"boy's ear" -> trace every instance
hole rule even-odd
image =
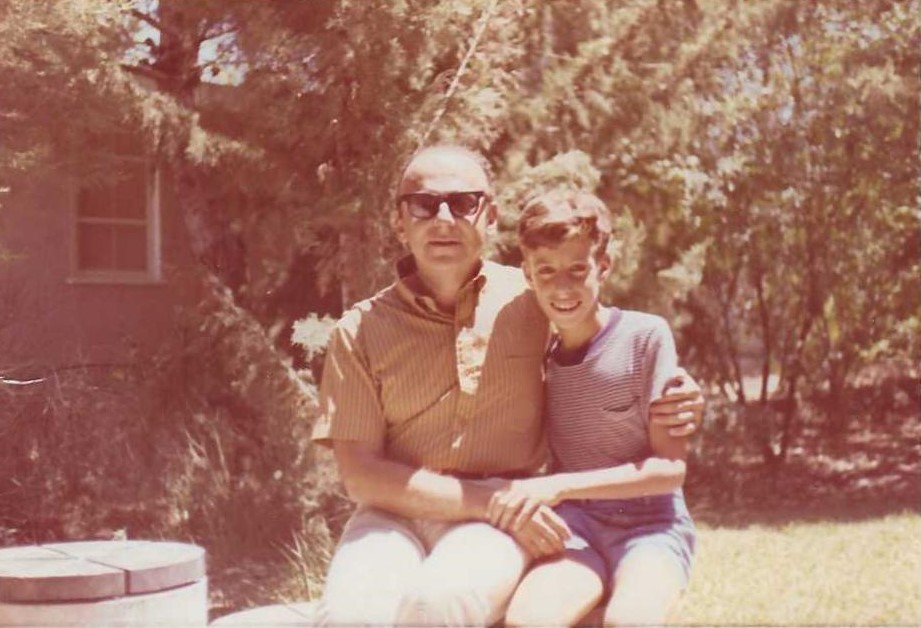
[[[528,263],[526,257],[522,262],[521,266],[524,276],[529,287],[533,288],[533,286],[530,267]]]
[[[612,269],[612,264],[610,256],[604,253],[599,259],[599,276],[602,281],[606,280],[610,273]]]

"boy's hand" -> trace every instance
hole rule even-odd
[[[650,406],[650,421],[655,424],[666,427],[670,436],[677,437],[684,437],[689,436],[697,430],[702,420],[705,402],[699,385],[684,369],[679,367],[674,376],[667,381],[663,388],[663,395],[653,400]]]

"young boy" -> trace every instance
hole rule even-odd
[[[611,265],[606,249],[612,233],[607,207],[594,195],[570,191],[556,191],[540,196],[527,205],[518,224],[524,274],[556,332],[546,366],[546,427],[554,465],[551,475],[513,482],[506,492],[491,503],[490,520],[503,529],[513,529],[541,504],[553,505],[573,532],[562,557],[538,563],[522,580],[507,610],[507,625],[572,625],[584,617],[610,589],[611,595],[604,612],[604,625],[664,624],[669,609],[687,583],[694,543],[694,528],[681,491],[685,471],[686,439],[675,438],[647,420],[650,400],[660,394],[677,361],[673,337],[666,322],[658,316],[601,305],[598,294]]]

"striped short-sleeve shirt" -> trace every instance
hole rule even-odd
[[[546,454],[542,430],[542,363],[549,327],[519,269],[484,262],[478,274],[462,288],[454,314],[441,313],[431,298],[414,289],[412,258],[404,258],[398,265],[399,281],[350,309],[338,322],[328,349],[321,386],[322,414],[314,428],[313,440],[327,445],[336,440],[362,441],[381,447],[390,459],[442,472],[477,475],[530,474],[543,464]]]
[[[547,432],[556,471],[568,472],[590,470],[639,461],[651,455],[648,433],[649,406],[652,399],[662,393],[665,383],[677,367],[677,356],[673,337],[666,321],[659,316],[635,311],[624,311],[612,308],[609,322],[593,339],[584,357],[575,364],[563,364],[551,355],[547,368]]]

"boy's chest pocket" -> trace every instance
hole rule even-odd
[[[616,399],[605,404],[602,408],[605,413],[618,416],[622,415],[625,417],[639,412],[639,396],[631,396],[627,398]]]
[[[600,400],[600,406],[604,412],[618,415],[639,412],[641,379],[633,373],[616,376],[605,388],[605,393]]]

